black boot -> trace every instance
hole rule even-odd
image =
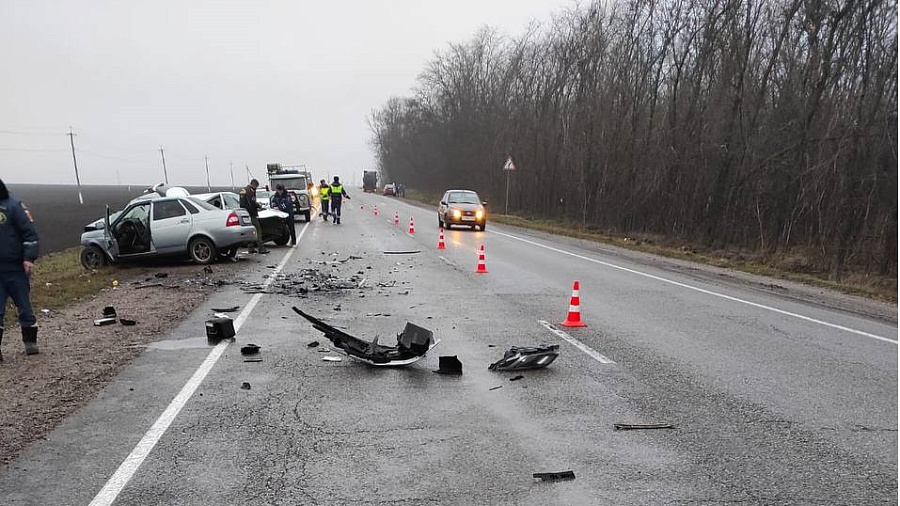
[[[38,354],[39,350],[37,344],[37,332],[38,328],[35,325],[30,327],[22,327],[23,342],[25,346],[25,355],[31,355]]]

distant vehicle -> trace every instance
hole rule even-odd
[[[442,197],[438,209],[438,226],[449,229],[453,225],[469,225],[473,230],[480,227],[482,231],[486,229],[486,223],[487,219],[485,207],[487,203],[480,200],[478,194],[471,190],[446,190]]]
[[[258,189],[256,193],[257,201],[262,207],[264,209],[269,209],[271,206],[271,198],[273,194],[274,196],[274,191],[268,190],[260,190]]]
[[[290,239],[290,233],[288,221],[289,215],[277,209],[271,209],[268,197],[264,202],[262,196],[263,191],[257,190],[257,200],[267,208],[259,211],[258,217],[262,232],[263,243],[271,241],[278,245],[286,245]],[[241,209],[238,195],[231,192],[211,193],[194,195],[219,209],[228,209],[232,210]]]
[[[295,169],[285,168],[278,164],[268,164],[267,168],[269,180],[269,188],[274,189],[277,184],[283,184],[289,195],[294,207],[294,213],[295,217],[301,216],[309,223],[310,217],[311,200],[310,191],[313,187],[309,172]]]
[[[377,183],[377,171],[364,171],[363,182],[363,188],[364,192],[370,192],[374,193],[376,191]]]
[[[393,183],[389,183],[384,186],[383,191],[383,195],[386,196],[394,196],[396,193],[396,188],[394,184]]]
[[[95,269],[109,263],[164,256],[187,256],[197,263],[206,264],[213,262],[220,256],[233,257],[241,245],[255,241],[256,232],[246,211],[242,209],[221,210],[196,197],[178,196],[164,197],[158,194],[148,194],[133,200],[120,212],[111,215],[107,207],[107,217],[86,226],[81,238],[82,250],[80,260],[85,269]]]

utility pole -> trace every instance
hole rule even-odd
[[[164,173],[164,181],[166,185],[168,185],[168,181],[166,164],[164,154],[164,150],[162,146],[160,146],[159,150],[161,154],[162,162]]]
[[[249,168],[249,165],[245,165],[246,173],[247,171],[248,183],[249,183],[252,178],[252,174]]]
[[[208,161],[209,159],[208,154],[205,158],[206,173],[207,177],[208,192],[211,192],[210,178],[209,171]]]
[[[70,132],[67,134],[70,138],[70,143],[72,152],[74,168],[75,172],[78,189],[78,194],[79,202],[82,206],[84,204],[83,199],[81,186],[79,173],[78,172],[76,155],[74,145],[74,137],[75,135],[72,130],[72,128],[70,125]]]
[[[233,161],[229,161],[230,172],[231,178],[231,189],[234,190],[235,188],[234,180],[233,167]]]

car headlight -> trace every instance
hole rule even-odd
[[[481,220],[484,216],[484,211],[482,210],[477,210],[476,209],[475,216],[477,220]]]
[[[456,218],[460,218],[462,214],[460,210],[458,209],[453,209],[452,212],[453,217]]]

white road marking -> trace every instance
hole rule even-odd
[[[224,341],[216,345],[176,396],[117,469],[91,502],[89,506],[108,506],[112,504],[167,430],[226,349],[229,343]],[[264,294],[258,293],[253,296],[234,322],[235,332],[238,332]],[[262,288],[267,288],[284,267],[296,248],[289,248],[282,260],[264,283]],[[306,223],[297,238],[298,244],[310,223]]]
[[[558,329],[548,322],[543,320],[537,322],[559,337],[573,345],[597,361],[603,364],[615,364],[615,362],[594,350],[570,335]]]
[[[510,238],[556,252],[612,268],[652,279],[691,290],[758,308],[836,329],[848,332],[897,345],[898,341],[874,334],[820,320],[799,314],[720,293],[690,285],[654,275],[581,255],[508,234],[492,230],[491,233]]]

